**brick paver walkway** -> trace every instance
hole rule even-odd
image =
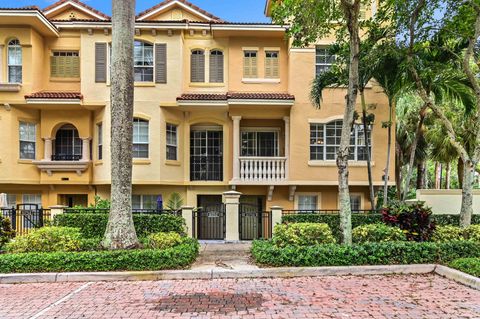
[[[350,276],[280,279],[236,279],[168,281],[75,283],[0,285],[0,319],[40,318],[117,318],[271,318],[463,318],[480,318],[480,292],[435,275],[397,275],[393,276]]]

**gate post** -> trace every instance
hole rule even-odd
[[[271,207],[272,221],[272,232],[275,225],[283,223],[282,222],[282,218],[283,208],[279,206],[273,206]]]
[[[194,237],[193,230],[193,211],[194,207],[188,206],[184,206],[181,208],[182,214],[182,216],[185,220],[186,230],[187,236],[192,238]]]
[[[224,198],[225,210],[225,216],[226,228],[225,241],[239,241],[239,200],[242,193],[234,191],[228,191],[223,193]]]
[[[49,206],[50,212],[50,217],[52,221],[56,215],[62,214],[64,213],[64,209],[68,207],[67,206],[59,205]]]

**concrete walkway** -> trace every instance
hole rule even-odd
[[[196,261],[192,266],[191,270],[217,270],[221,269],[238,270],[247,270],[260,269],[250,261],[250,253],[251,243],[249,242],[232,243],[214,242],[207,241],[209,242],[201,242],[200,254]]]

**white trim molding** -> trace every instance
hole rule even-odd
[[[59,5],[54,7],[49,10],[44,12],[45,15],[48,15],[59,10],[68,5],[70,5],[81,11],[82,11],[100,20],[107,20],[106,18],[98,14],[93,11],[86,8],[73,1],[69,0]]]
[[[251,84],[277,84],[281,83],[281,82],[280,78],[242,78],[242,83]]]
[[[152,11],[148,12],[141,16],[136,19],[140,21],[144,20],[149,17],[153,16],[158,13],[175,5],[179,5],[179,6],[193,14],[203,18],[207,20],[208,21],[210,21],[215,20],[210,17],[200,12],[181,2],[177,0],[171,2],[159,7]]]

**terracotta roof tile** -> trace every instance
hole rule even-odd
[[[83,95],[79,92],[60,92],[46,91],[42,91],[40,92],[36,92],[25,96],[26,99],[83,99]]]
[[[66,2],[70,1],[74,2],[79,5],[90,11],[91,11],[99,15],[108,20],[111,18],[107,15],[90,6],[87,5],[81,1],[77,0],[60,0],[43,9],[44,12],[48,11]]]
[[[295,100],[295,97],[293,95],[286,93],[261,93],[239,92],[230,92],[226,94],[222,94],[212,93],[213,94],[205,93],[189,93],[183,94],[177,98],[177,101],[193,101],[197,100],[202,101],[226,101],[229,99],[235,99],[258,100]]]
[[[183,94],[179,97],[177,97],[178,102],[179,101],[192,101],[196,100],[209,101],[226,101],[227,99],[227,94],[218,94],[198,93],[186,93],[188,94]]]
[[[224,20],[202,9],[186,0],[177,0],[180,2],[190,7],[194,10],[199,12],[206,16],[207,16],[212,19],[220,22]],[[137,15],[137,19],[151,12],[176,0],[166,0],[162,2],[142,12],[141,12]]]

